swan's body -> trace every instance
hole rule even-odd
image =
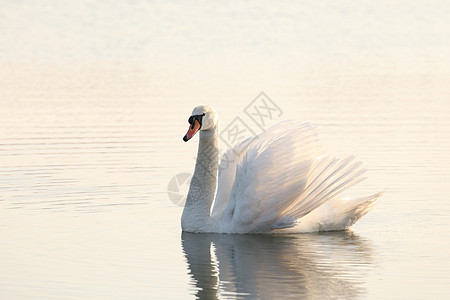
[[[361,164],[352,157],[337,159],[325,153],[318,143],[314,126],[306,123],[283,122],[254,137],[247,139],[228,151],[218,166],[219,154],[218,117],[214,109],[207,106],[200,106],[195,108],[189,121],[191,126],[183,140],[188,141],[196,132],[200,130],[200,138],[196,164],[181,221],[183,231],[194,232],[238,233],[307,232],[346,229],[368,212],[380,194],[360,198],[346,199],[337,197],[345,190],[364,179],[365,170],[361,168]]]

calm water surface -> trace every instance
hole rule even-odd
[[[450,286],[448,274],[450,263],[448,258],[449,234],[448,218],[450,214],[448,198],[449,136],[448,107],[440,103],[408,102],[406,114],[389,100],[382,104],[382,116],[372,109],[360,108],[354,102],[356,114],[331,103],[285,98],[281,105],[295,111],[291,115],[316,119],[323,143],[338,153],[348,151],[359,153],[369,170],[370,179],[353,193],[386,192],[377,207],[349,232],[280,236],[254,236],[181,234],[179,223],[181,209],[170,202],[167,193],[168,182],[176,174],[190,171],[194,163],[196,140],[189,144],[181,141],[190,109],[167,115],[167,108],[155,106],[151,101],[124,99],[111,100],[51,99],[30,97],[16,102],[2,102],[1,151],[1,255],[0,292],[4,298],[91,297],[140,297],[155,295],[177,298],[192,295],[215,297],[297,298],[300,294],[312,298],[375,298],[389,296],[396,298],[443,297]],[[316,112],[315,107],[333,105],[339,113]],[[234,117],[234,107],[220,113],[227,119]],[[346,101],[361,101],[358,97]],[[238,100],[233,105],[243,107]]]
[[[0,299],[54,298],[133,299],[139,298],[174,299],[256,298],[267,299],[444,299],[450,289],[450,184],[450,150],[449,62],[439,59],[439,32],[428,37],[422,26],[396,26],[397,9],[361,13],[337,20],[326,18],[334,14],[333,8],[309,5],[291,10],[281,5],[273,13],[265,3],[258,11],[239,6],[218,11],[207,4],[202,11],[159,2],[157,13],[150,4],[125,2],[118,8],[74,4],[68,9],[48,4],[40,7],[10,2],[5,8],[9,35],[3,36],[0,80]],[[258,133],[258,128],[243,111],[263,89],[281,109],[284,113],[272,122],[290,119],[315,122],[323,145],[336,155],[357,154],[367,167],[369,179],[349,193],[355,195],[385,191],[377,206],[348,232],[276,236],[195,234],[181,233],[179,222],[182,210],[168,199],[168,183],[176,174],[192,172],[198,137],[186,144],[182,141],[193,106],[206,103],[218,109],[223,129],[238,116]],[[338,29],[355,28],[362,20],[376,18],[379,12],[388,21],[363,46],[357,30],[341,41],[334,40]],[[421,36],[430,46],[425,54],[407,42]],[[392,28],[402,32],[409,52],[405,54],[397,35],[389,35]],[[426,7],[424,16],[440,17],[441,8]],[[319,20],[306,13],[304,24],[295,16],[304,10],[323,17]],[[422,9],[410,6],[406,16],[416,16]],[[239,20],[235,31],[222,25],[232,20]],[[277,21],[265,28],[263,15]],[[327,47],[316,40],[319,34],[328,39]],[[124,38],[116,40],[113,34],[119,27]],[[317,34],[308,34],[311,21]],[[201,18],[215,14],[217,19]],[[217,34],[203,35],[201,30]],[[25,26],[12,26],[22,21]]]

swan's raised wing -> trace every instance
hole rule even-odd
[[[341,192],[357,182],[361,181],[364,172],[353,158],[338,159],[325,155],[318,142],[314,126],[310,124],[282,123],[256,137],[240,161],[236,164],[235,179],[226,206],[223,210],[222,215],[224,222],[222,231],[229,232],[265,232],[270,230],[295,226],[296,221]]]
[[[221,214],[229,203],[231,191],[236,177],[236,171],[238,164],[241,164],[248,150],[260,146],[262,141],[267,141],[287,131],[297,128],[299,124],[294,122],[284,121],[257,136],[250,137],[239,143],[232,148],[225,152],[221,159],[219,166],[218,182],[218,186],[213,208],[212,215],[215,216]],[[314,127],[310,124],[307,125],[313,130]]]

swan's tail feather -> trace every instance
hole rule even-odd
[[[352,219],[352,222],[346,227],[350,227],[352,225],[366,214],[375,206],[376,202],[377,199],[381,197],[383,193],[382,192],[369,196],[356,199],[355,199],[359,204],[354,208],[356,209],[351,209],[347,212],[352,215],[351,221]]]
[[[323,209],[320,208],[316,211],[312,211],[311,216],[307,215],[303,220],[300,220],[299,228],[303,231],[328,231],[343,230],[348,228],[354,224],[373,208],[377,199],[381,197],[382,193],[378,193],[373,195],[359,198],[351,198],[335,199],[323,207]]]
[[[381,197],[383,193],[378,193],[373,195],[359,198],[335,198],[327,202],[323,205],[314,210],[299,220],[295,220],[290,223],[280,224],[272,229],[286,229],[290,232],[306,232],[329,231],[345,230],[354,224],[372,209],[375,204],[377,199]],[[286,233],[286,230],[281,231]]]

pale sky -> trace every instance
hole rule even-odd
[[[371,58],[409,58],[435,60],[445,59],[450,50],[450,1],[315,1],[289,2],[253,1],[249,2],[233,1],[218,2],[206,1],[169,2],[165,1],[26,1],[4,0],[2,4],[0,15],[0,61],[51,62],[105,60],[128,60],[147,61],[155,59],[189,59],[199,57],[215,59],[232,55],[244,60],[248,57],[273,58],[281,60],[300,60],[310,57],[341,59],[352,57]]]

